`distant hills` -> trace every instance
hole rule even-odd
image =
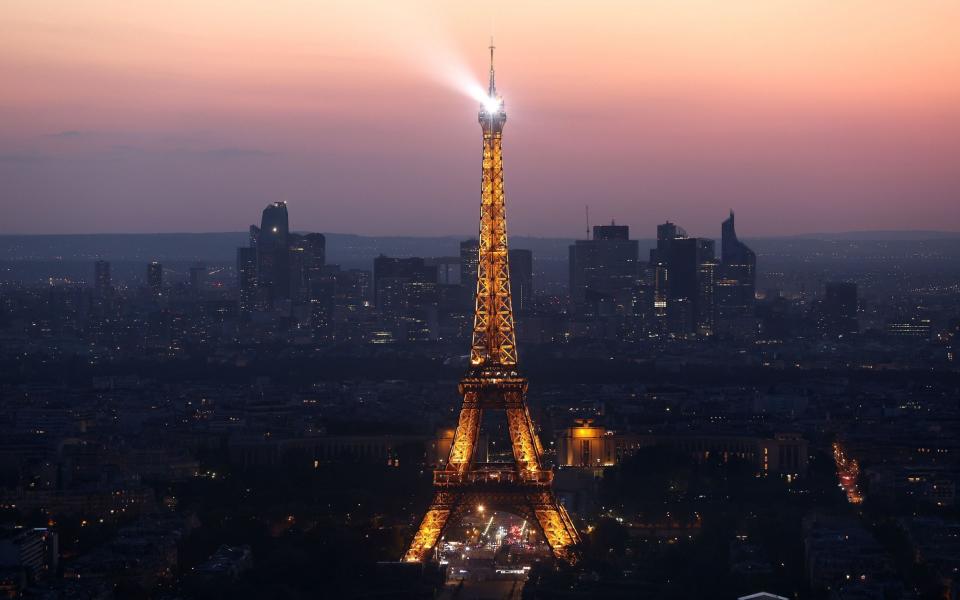
[[[888,230],[869,230],[865,231],[854,231],[831,233],[814,233],[798,235],[789,237],[796,239],[811,239],[835,241],[916,241],[946,239],[960,239],[960,232],[928,230],[898,231]]]
[[[100,258],[119,261],[190,261],[231,262],[235,259],[236,247],[248,245],[248,234],[244,232],[212,232],[204,233],[28,235],[0,235],[0,261],[92,261]],[[457,256],[461,236],[414,237],[410,236],[365,236],[350,234],[326,233],[328,262],[350,267],[369,268],[374,257],[380,254],[395,256]],[[744,238],[759,252],[788,248],[795,252],[837,242],[889,242],[910,247],[913,243],[928,244],[949,249],[949,254],[954,254],[954,247],[960,248],[960,232],[934,231],[858,231],[838,233],[819,233],[782,237]],[[511,247],[531,249],[538,261],[566,261],[572,239],[511,236]],[[639,242],[641,259],[645,258],[649,249],[655,246],[655,240],[643,237]]]
[[[217,262],[234,261],[237,247],[249,245],[248,232],[212,232],[206,233],[40,235],[0,235],[0,261],[75,261],[104,259],[122,261],[210,261]],[[391,236],[378,237],[349,234],[326,233],[328,262],[352,267],[359,266],[368,267],[377,255],[438,257],[459,255],[459,242],[466,238],[458,236],[426,237]],[[569,239],[512,236],[511,247],[531,249],[539,258],[558,257],[566,258]]]

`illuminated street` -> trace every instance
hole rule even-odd
[[[490,513],[481,506],[471,514],[465,517],[457,527],[453,528],[449,539],[443,541],[440,548],[440,563],[447,566],[447,582],[446,593],[459,594],[458,598],[470,597],[483,598],[490,597],[507,598],[520,591],[533,564],[550,556],[550,549],[530,524],[521,518],[508,513],[498,512]]]
[[[858,485],[859,471],[859,462],[854,458],[850,458],[838,441],[833,444],[833,452],[840,486],[846,494],[848,501],[852,504],[859,504],[864,500]]]

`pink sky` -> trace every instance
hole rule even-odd
[[[212,231],[243,230],[269,201],[288,200],[293,229],[399,235],[472,234],[478,215],[480,130],[466,86],[485,77],[486,46],[492,29],[498,45],[498,86],[506,99],[505,168],[510,229],[513,234],[573,237],[582,234],[586,203],[595,222],[613,219],[631,226],[635,237],[652,237],[655,225],[670,218],[697,235],[716,235],[729,207],[736,209],[741,236],[866,229],[960,229],[960,4],[953,0],[730,0],[456,2],[174,1],[163,2],[6,0],[0,14],[0,233]]]

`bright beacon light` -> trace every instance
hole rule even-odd
[[[493,113],[499,111],[502,103],[501,99],[496,97],[485,97],[482,102],[485,111],[492,114]]]
[[[496,95],[492,96],[476,82],[471,82],[463,87],[466,93],[483,107],[484,111],[490,113],[498,112],[502,107],[502,99]]]

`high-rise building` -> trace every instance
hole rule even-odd
[[[261,226],[251,225],[249,229],[249,247],[238,249],[237,264],[241,314],[248,314],[253,310],[262,311],[298,308],[297,312],[302,320],[308,312],[303,308],[329,292],[330,287],[325,280],[326,249],[325,236],[319,233],[297,234],[289,232],[288,208],[285,202],[273,202],[262,211]],[[251,260],[254,268],[251,272]]]
[[[471,239],[460,242],[460,281],[461,285],[469,289],[471,298],[476,289],[479,249],[479,241],[476,239]]]
[[[756,268],[756,254],[737,238],[734,222],[734,214],[731,209],[729,218],[722,223],[721,260],[717,281],[717,293],[718,317],[721,322],[729,322],[737,319],[753,317],[755,302]]]
[[[289,297],[297,304],[305,304],[313,298],[311,290],[311,280],[319,281],[323,276],[323,271],[325,264],[325,237],[317,232],[303,235],[290,233],[289,238],[288,257],[290,291]]]
[[[391,334],[395,340],[412,341],[424,341],[436,338],[438,327],[437,267],[426,264],[424,259],[419,257],[403,258],[396,258],[380,255],[374,261],[374,289],[375,305],[380,312],[391,319],[392,327]]]
[[[238,308],[242,318],[249,316],[255,308],[257,289],[257,247],[239,247],[237,251],[237,273],[239,294],[238,299]]]
[[[147,286],[151,295],[156,296],[162,295],[163,289],[163,269],[161,263],[153,261],[147,265]]]
[[[397,258],[381,255],[374,259],[374,295],[376,307],[385,312],[396,312],[417,306],[423,301],[429,301],[428,296],[435,295],[438,267],[427,265],[424,259],[419,257]]]
[[[305,286],[309,289],[307,296],[311,301],[326,293],[317,289],[316,283],[324,280],[326,260],[326,244],[325,235],[318,233],[308,233],[303,236],[304,255],[302,277]]]
[[[461,261],[459,256],[439,256],[425,259],[427,265],[436,267],[438,276],[437,283],[446,286],[455,286],[460,287],[461,281]]]
[[[287,206],[285,202],[274,202],[263,210],[260,230],[256,238],[258,268],[257,279],[259,287],[265,290],[268,301],[272,306],[280,301],[289,299],[291,294],[290,271],[290,238]]]
[[[577,240],[569,248],[569,277],[571,298],[577,305],[608,306],[612,312],[622,314],[629,311],[634,290],[638,284],[639,272],[639,246],[637,240],[629,240],[629,227],[612,224],[593,227],[593,240]]]
[[[0,532],[0,567],[7,568],[12,567],[24,570],[31,581],[35,581],[56,575],[60,555],[59,551],[58,534],[45,528],[23,528]],[[13,588],[13,595],[4,594],[5,597],[20,597]],[[0,589],[10,591],[10,587],[3,585]]]
[[[196,265],[189,268],[189,280],[191,293],[198,296],[202,293],[206,283],[207,269],[205,265]]]
[[[687,237],[686,232],[672,223],[668,222],[658,226],[657,248],[651,251],[651,261],[655,274],[654,311],[661,321],[665,319],[667,323],[661,325],[671,334],[683,336],[698,333],[702,335],[713,335],[716,322],[716,299],[714,287],[717,267],[713,240]]]
[[[527,249],[510,249],[508,253],[509,257],[509,266],[511,274],[511,289],[514,302],[514,308],[521,312],[526,312],[533,309],[534,284],[532,251]]]
[[[103,260],[97,260],[94,265],[94,290],[99,294],[106,294],[112,289],[111,268],[110,262]]]
[[[828,282],[825,286],[825,294],[822,306],[821,328],[827,335],[841,337],[858,334],[859,329],[857,316],[858,302],[858,291],[856,283],[848,282]]]
[[[677,312],[683,312],[684,307],[671,303],[669,297],[670,279],[671,275],[668,268],[670,262],[672,245],[674,240],[687,238],[686,231],[670,222],[665,223],[657,226],[657,243],[656,248],[650,251],[650,267],[653,274],[654,284],[653,298],[654,304],[654,315],[656,322],[655,331],[661,335],[666,335],[670,331],[669,319],[671,315],[677,321]]]

